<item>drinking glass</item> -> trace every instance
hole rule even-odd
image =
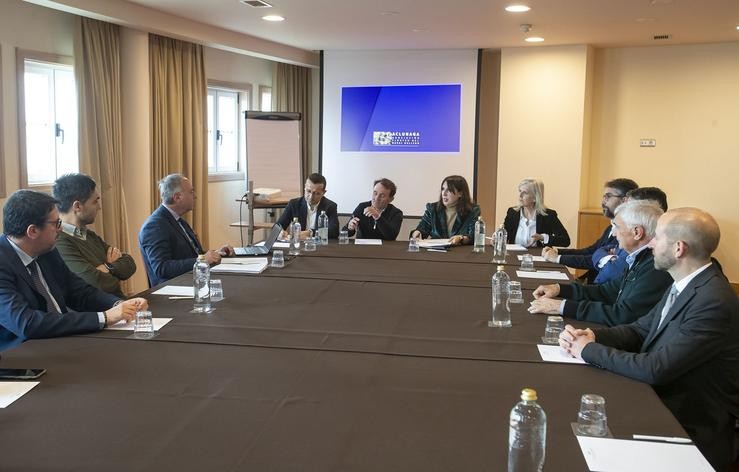
[[[534,271],[535,269],[534,270],[533,256],[530,254],[523,254],[522,257],[521,261],[520,268],[522,271]]]
[[[607,419],[605,407],[605,400],[602,396],[593,394],[584,394],[581,398],[581,404],[578,416],[578,421],[577,430],[578,434],[589,436],[603,437],[607,435]]]
[[[549,344],[556,345],[559,343],[559,336],[561,332],[564,328],[564,321],[562,316],[554,315],[546,317],[547,319],[543,341],[545,344]]]
[[[145,310],[147,311],[139,311],[135,314],[134,329],[134,335],[139,338],[148,338],[154,336],[154,331],[153,320],[151,311]]]
[[[315,238],[309,237],[304,242],[304,250],[307,252],[312,252],[316,251],[317,246],[317,242]]]
[[[274,250],[272,254],[271,267],[276,268],[283,268],[285,264],[284,255],[283,251],[281,250]]]
[[[416,238],[412,238],[409,240],[408,251],[409,252],[418,252],[420,251],[418,241]]]
[[[216,302],[224,299],[222,280],[218,279],[211,279],[209,283],[210,284],[211,300],[212,302]]]
[[[349,240],[348,231],[346,230],[341,230],[339,234],[339,244],[343,245],[348,244],[349,244]]]
[[[518,281],[509,281],[509,303],[514,304],[523,304],[523,299],[521,283]]]

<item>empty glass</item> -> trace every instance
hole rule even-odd
[[[154,331],[153,320],[151,311],[138,311],[135,316],[134,325],[134,336],[141,338],[146,338],[154,336]]]
[[[509,281],[509,304],[523,304],[523,299],[521,283],[518,281]]]
[[[593,394],[584,394],[581,398],[581,404],[578,416],[577,432],[582,435],[602,437],[606,436],[608,432],[607,423],[607,418],[605,408],[605,400],[602,396]]]
[[[316,239],[311,237],[308,237],[304,242],[304,250],[307,252],[312,252],[316,251],[317,245]]]
[[[419,252],[419,247],[418,240],[415,238],[410,238],[408,248],[408,252]]]
[[[348,231],[346,230],[341,230],[339,234],[339,244],[349,244],[349,240]]]
[[[559,343],[559,336],[564,328],[564,321],[562,316],[554,315],[546,317],[547,319],[544,336],[542,340],[545,344],[549,344],[556,345]]]
[[[271,262],[271,267],[278,268],[283,268],[285,264],[284,255],[283,251],[281,250],[273,250]]]
[[[534,268],[533,257],[532,255],[527,253],[527,254],[522,255],[521,263],[519,268],[523,271],[532,271],[536,270]]]
[[[224,299],[222,280],[218,279],[211,279],[209,283],[210,285],[211,298],[211,302],[215,302],[220,301]]]

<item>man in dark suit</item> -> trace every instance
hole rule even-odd
[[[195,204],[195,193],[190,180],[180,174],[171,174],[159,181],[159,186],[162,203],[146,220],[139,233],[139,242],[150,286],[154,286],[192,270],[193,266],[198,255],[204,254],[206,262],[212,265],[220,263],[222,256],[233,256],[233,247],[224,244],[219,250],[204,250],[197,236],[187,222],[180,217],[193,209]]]
[[[543,248],[542,255],[546,260],[563,264],[573,268],[582,269],[588,269],[586,276],[588,282],[593,282],[601,268],[613,260],[612,256],[616,255],[618,243],[609,225],[598,240],[588,247],[579,249],[560,249],[549,247]],[[601,204],[604,216],[612,220],[615,215],[616,208],[625,201],[627,192],[638,187],[637,183],[630,179],[618,178],[613,180],[606,182]],[[597,249],[605,249],[605,255],[597,262],[593,264],[592,255]]]
[[[710,257],[718,245],[720,234],[718,225],[710,214],[694,208],[682,208],[669,211],[660,218],[655,237],[649,245],[653,248],[656,269],[668,271],[674,280],[672,287],[648,314],[629,325],[593,330],[580,330],[568,325],[560,336],[560,345],[572,355],[596,366],[652,385],[659,396],[680,422],[700,450],[718,471],[728,471],[734,456],[733,449],[735,421],[739,414],[739,301],[717,262]]]
[[[3,209],[4,232],[0,237],[0,258],[3,262],[0,266],[0,351],[13,347],[28,339],[55,337],[100,330],[121,320],[132,321],[137,310],[148,308],[147,300],[140,298],[122,301],[117,297],[89,285],[69,270],[54,246],[61,224],[57,207],[58,201],[46,194],[28,190],[18,190],[9,197]]]
[[[328,238],[337,239],[339,232],[339,224],[336,203],[324,197],[326,190],[326,178],[317,173],[313,173],[306,179],[304,190],[304,196],[290,200],[278,222],[283,229],[282,238],[287,238],[290,225],[296,216],[301,225],[300,240],[314,236],[317,230],[318,218],[323,210],[329,218]]]
[[[396,185],[388,179],[382,178],[374,182],[371,201],[360,203],[354,211],[352,217],[343,229],[348,231],[350,237],[355,235],[359,238],[378,239],[393,241],[397,239],[403,220],[403,212],[391,204],[397,191]]]
[[[612,225],[619,244],[629,256],[624,260],[628,268],[620,277],[599,285],[557,284],[540,286],[533,292],[534,298],[529,309],[530,313],[561,314],[567,317],[614,326],[629,323],[646,314],[662,297],[672,280],[667,272],[656,270],[653,263],[654,259],[649,243],[654,236],[658,219],[664,212],[653,202],[633,200],[618,206]],[[565,298],[560,300],[553,297]]]

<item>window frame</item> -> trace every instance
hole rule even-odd
[[[2,90],[4,90],[3,84],[2,67],[2,47],[0,44],[0,198],[6,198],[6,168],[4,158],[4,147],[5,143],[4,134],[4,123],[2,110],[4,110],[3,103],[3,97]]]
[[[216,182],[242,180],[246,179],[244,170],[245,164],[245,135],[243,132],[244,120],[241,119],[243,98],[243,94],[246,94],[246,106],[245,110],[250,110],[253,97],[253,87],[251,83],[226,81],[211,79],[207,79],[207,90],[214,89],[237,93],[238,97],[239,114],[237,118],[237,122],[239,131],[238,136],[238,150],[237,171],[233,172],[226,172],[212,173],[208,170],[208,182]],[[205,120],[207,124],[207,115],[208,111],[206,106],[206,115]]]
[[[53,182],[49,184],[40,184],[28,185],[26,146],[25,93],[25,61],[28,60],[53,64],[60,64],[70,66],[74,69],[74,58],[70,56],[16,48],[17,105],[18,129],[19,188],[26,189],[30,188],[41,191],[51,192]],[[79,101],[77,105],[79,108]]]

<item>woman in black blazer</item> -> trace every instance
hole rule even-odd
[[[570,246],[570,238],[566,230],[558,218],[555,210],[548,208],[544,205],[544,186],[542,182],[534,179],[525,179],[520,182],[518,187],[519,197],[519,205],[508,209],[504,224],[508,237],[508,244],[516,243],[526,247],[558,246],[565,247]]]

